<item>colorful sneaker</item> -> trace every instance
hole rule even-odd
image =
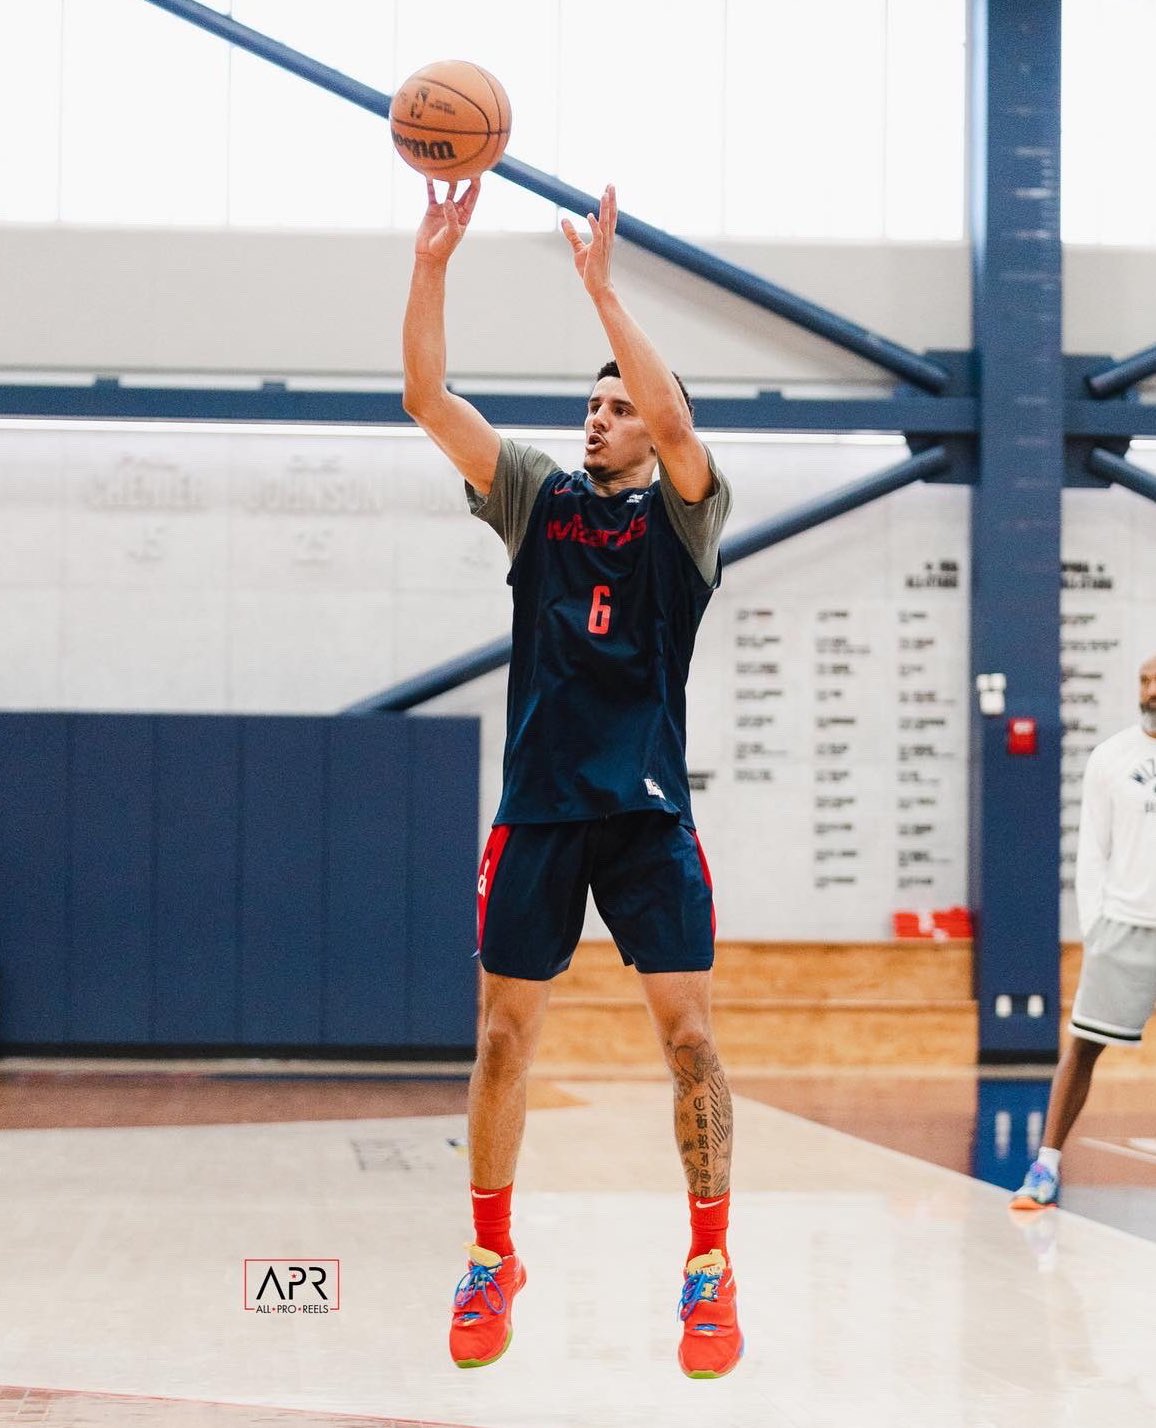
[[[744,1340],[737,1322],[736,1290],[732,1269],[720,1250],[716,1249],[690,1260],[685,1269],[685,1279],[678,1312],[683,1324],[683,1334],[678,1357],[683,1373],[692,1378],[717,1378],[729,1373],[738,1363],[744,1352]]]
[[[1037,1161],[1030,1166],[1023,1184],[1013,1197],[1010,1208],[1014,1210],[1036,1210],[1050,1207],[1056,1205],[1059,1189],[1059,1178],[1048,1167]]]
[[[502,1256],[473,1244],[469,1249],[469,1264],[455,1291],[450,1337],[450,1355],[459,1368],[475,1368],[491,1364],[503,1355],[513,1338],[512,1307],[514,1298],[526,1282],[526,1271],[516,1254]]]

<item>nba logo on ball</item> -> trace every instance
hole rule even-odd
[[[390,105],[390,128],[394,145],[401,159],[427,177],[452,181],[476,177],[499,162],[508,143],[511,124],[510,102],[503,87],[492,74],[469,61],[452,60],[430,63],[409,77],[397,88]]]

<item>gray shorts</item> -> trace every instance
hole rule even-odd
[[[1108,1045],[1138,1045],[1144,1028],[1156,1005],[1156,929],[1115,921],[1101,916],[1094,922],[1085,939],[1083,961],[1069,1028],[1073,1035]]]

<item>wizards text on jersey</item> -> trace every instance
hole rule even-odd
[[[548,520],[546,527],[547,539],[553,541],[574,541],[584,545],[620,547],[645,535],[647,530],[646,516],[635,516],[624,529],[590,527],[586,525],[580,513],[576,512],[566,520],[556,519]]]

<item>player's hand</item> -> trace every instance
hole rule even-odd
[[[562,220],[562,230],[571,247],[576,270],[589,294],[595,297],[611,288],[610,262],[617,221],[617,202],[614,185],[607,185],[600,200],[598,215],[587,214],[591,232],[590,241],[583,241],[568,218]]]
[[[440,202],[436,195],[433,180],[426,178],[428,206],[416,234],[415,249],[417,256],[447,261],[464,236],[480,192],[481,177],[470,180],[468,187],[459,199],[456,195],[458,182],[449,182],[445,199]]]

